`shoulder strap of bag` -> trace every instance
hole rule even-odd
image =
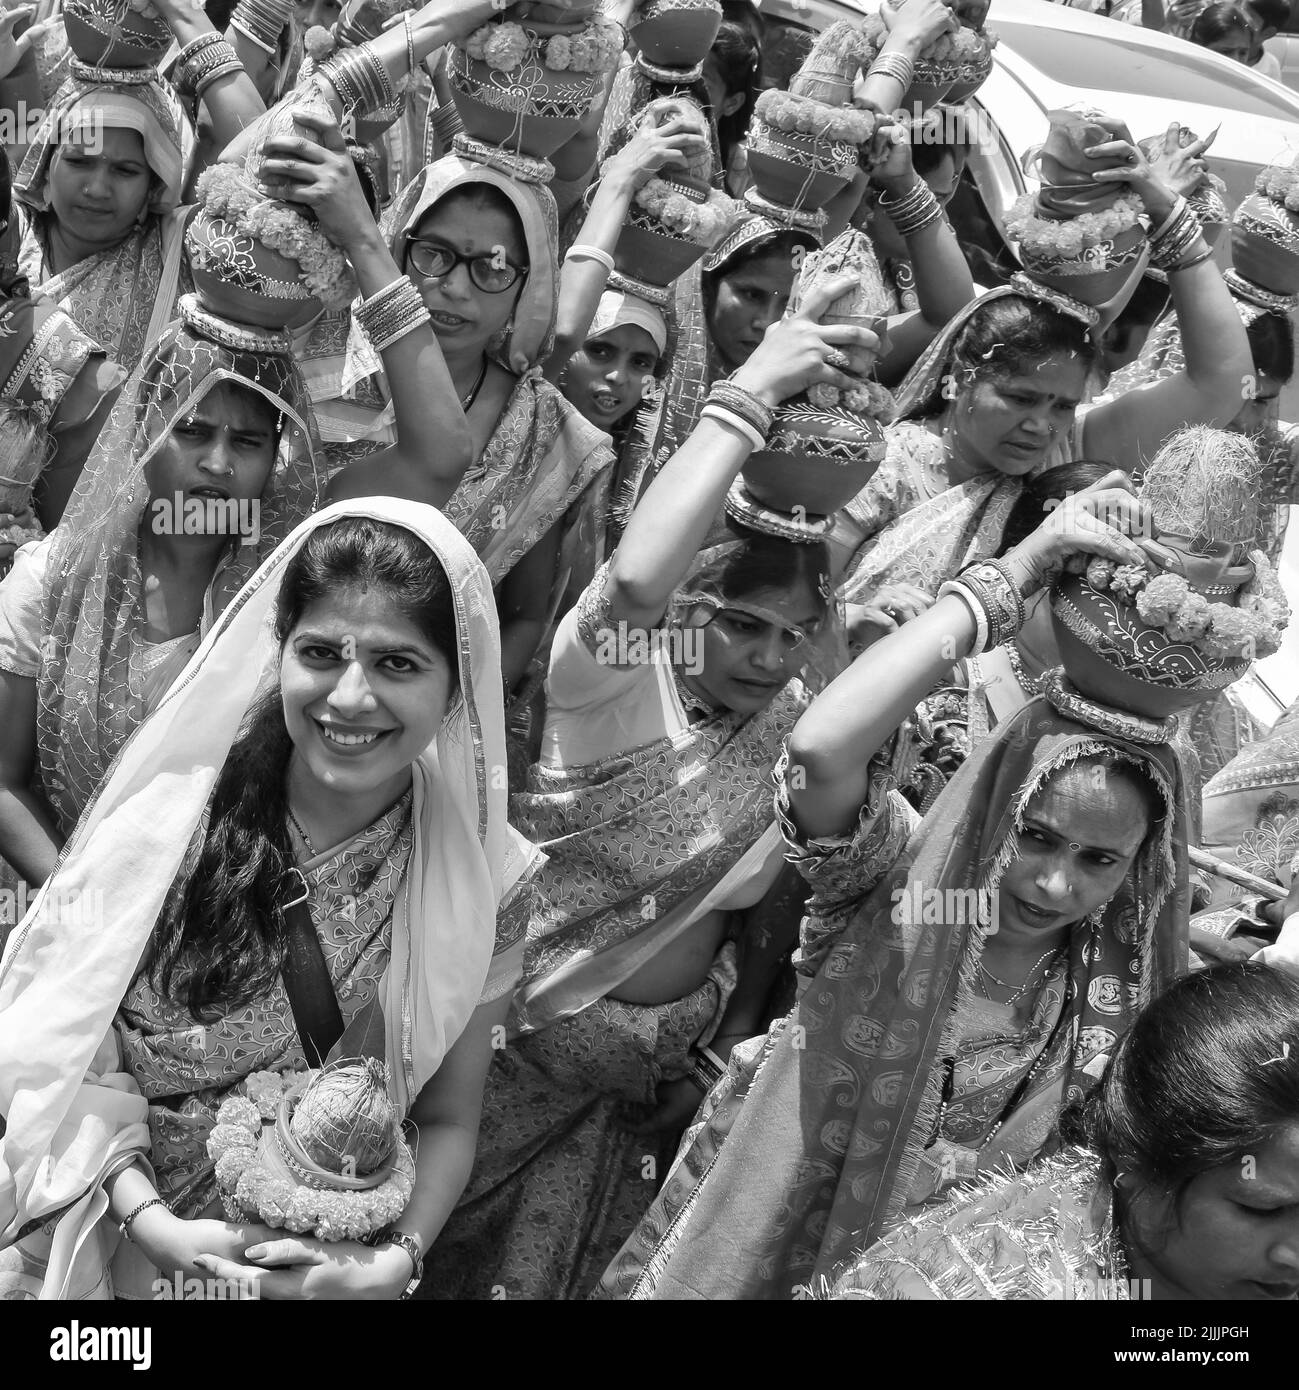
[[[287,949],[282,975],[298,1034],[309,1064],[312,1068],[321,1067],[343,1032],[344,1025],[335,990],[309,909],[304,880],[304,896],[283,908],[287,931]]]

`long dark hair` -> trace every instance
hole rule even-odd
[[[1116,465],[1088,459],[1075,459],[1052,468],[1025,480],[1021,492],[1006,519],[1002,542],[997,554],[998,559],[1028,537],[1043,523],[1053,506],[1086,489],[1114,470]]]
[[[1210,5],[1198,15],[1189,32],[1189,40],[1197,45],[1206,46],[1225,37],[1237,29],[1243,31],[1252,48],[1253,44],[1253,30],[1248,18],[1241,6],[1233,3],[1217,3]]]
[[[1295,374],[1295,350],[1294,329],[1288,317],[1274,311],[1268,311],[1255,318],[1246,328],[1255,372],[1268,377],[1282,384],[1288,383]]]
[[[1100,365],[1100,353],[1082,322],[1026,295],[1011,294],[978,305],[954,338],[947,372],[959,390],[967,389],[978,381],[1018,375],[1035,363],[1054,355],[1075,355],[1090,372]],[[950,397],[944,394],[946,379],[940,379],[927,397],[918,402],[908,414],[915,419],[942,414]]]
[[[829,551],[824,542],[798,543],[747,528],[727,516],[726,523],[728,538],[735,544],[690,576],[685,588],[694,589],[701,585],[715,588],[722,597],[731,602],[743,602],[753,594],[774,590],[789,592],[803,584],[815,596],[823,618],[830,607],[826,596],[829,591]]]
[[[761,82],[761,51],[758,41],[747,27],[728,21],[722,24],[710,51],[726,89],[726,96],[743,94],[745,101],[736,111],[724,116],[718,112],[713,112],[724,164],[728,163],[732,152],[748,132]]]
[[[207,827],[172,887],[156,925],[143,968],[160,994],[184,1007],[195,1020],[207,1022],[266,993],[285,961],[285,924],[282,904],[293,896],[290,872],[295,863],[287,831],[287,772],[293,748],[277,688],[255,705],[243,734],[236,740],[216,781]],[[282,646],[310,606],[342,590],[377,588],[383,591],[401,615],[412,622],[449,664],[454,682],[458,670],[455,614],[446,574],[426,546],[404,528],[357,516],[316,529],[286,567],[277,607],[276,634]]]
[[[1282,971],[1256,962],[1218,965],[1183,978],[1143,1009],[1116,1047],[1100,1086],[1082,1108],[1071,1111],[1062,1122],[1064,1138],[1083,1141],[1101,1156],[1109,1180],[1131,1173],[1180,1200],[1194,1177],[1255,1152],[1288,1125],[1299,1123],[1299,982]],[[1127,1193],[1120,1182],[1117,1191],[1121,1201]]]

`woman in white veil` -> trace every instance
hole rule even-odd
[[[404,1245],[373,1251],[354,1242],[281,1241],[259,1265],[245,1251],[275,1233],[210,1219],[217,1205],[204,1142],[221,1097],[253,1070],[301,1068],[306,1047],[279,973],[284,961],[286,891],[262,915],[264,970],[242,994],[222,987],[212,961],[239,969],[227,946],[242,906],[218,873],[203,891],[227,891],[228,910],[205,940],[192,888],[243,806],[268,802],[278,809],[278,826],[244,829],[245,895],[253,901],[266,862],[304,883],[344,1029],[327,1056],[377,1055],[388,1063],[395,1103],[420,1128],[415,1191],[396,1226],[426,1249],[470,1174],[483,1074],[522,958],[522,883],[534,852],[508,828],[499,637],[491,586],[480,560],[440,512],[418,504],[376,498],[333,505],[305,521],[275,550],[223,613],[159,708],[127,741],[0,965],[0,1242],[0,1290],[49,1298],[130,1296],[162,1274],[240,1270],[267,1296],[397,1296],[412,1276]],[[443,615],[422,623],[411,611],[412,592]],[[329,810],[352,802],[365,825],[345,825]],[[374,552],[396,553],[405,565],[374,573]],[[118,1224],[159,1194],[170,1200],[140,1210],[123,1241]],[[375,818],[375,797],[398,797]],[[257,761],[268,747],[283,763]],[[425,726],[410,711],[430,708]]]

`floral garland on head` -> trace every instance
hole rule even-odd
[[[1113,239],[1117,234],[1138,225],[1144,206],[1134,197],[1120,197],[1110,206],[1098,212],[1081,214],[1066,221],[1041,216],[1035,212],[1037,194],[1025,193],[1018,198],[1005,215],[1003,222],[1008,235],[1031,252],[1055,252],[1069,256],[1078,256],[1088,247]]]
[[[278,1073],[263,1070],[244,1078],[239,1091],[223,1100],[207,1140],[207,1152],[214,1162],[217,1184],[232,1220],[240,1212],[296,1234],[313,1234],[323,1241],[358,1240],[394,1222],[407,1207],[414,1184],[414,1161],[408,1146],[398,1142],[388,1176],[372,1187],[346,1190],[299,1180],[286,1156],[278,1129],[283,1126],[287,1098],[326,1074],[319,1071]],[[323,1169],[314,1181],[329,1180]]]
[[[326,238],[323,232],[291,204],[270,200],[246,182],[239,168],[228,164],[214,164],[203,172],[196,185],[197,197],[209,213],[232,224],[236,231],[297,262],[305,285],[328,309],[339,309],[351,303],[356,294],[356,283],[350,266],[342,251]]]
[[[1208,600],[1193,590],[1183,576],[1169,573],[1153,575],[1142,565],[1117,565],[1108,559],[1094,558],[1085,569],[1086,582],[1097,592],[1109,591],[1125,603],[1134,604],[1142,621],[1163,631],[1170,641],[1191,645],[1205,656],[1217,660],[1256,659],[1277,652],[1291,612],[1274,569],[1263,552],[1255,549],[1249,555],[1255,575],[1240,592],[1238,606]]]
[[[512,21],[484,24],[464,41],[463,48],[470,58],[485,63],[494,70],[509,72],[522,68],[531,53],[537,53],[551,70],[591,73],[605,73],[614,66],[625,45],[622,27],[603,19],[596,19],[576,33],[555,35],[548,38],[531,33],[520,24]]]

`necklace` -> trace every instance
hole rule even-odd
[[[976,973],[981,979],[1004,990],[1013,991],[1008,999],[1002,1002],[1008,1005],[1015,1004],[1028,993],[1031,984],[1041,966],[1051,958],[1057,957],[1064,948],[1059,946],[1049,949],[1041,955],[1027,973],[1022,983],[1016,988],[991,973],[980,959],[975,962]],[[981,983],[979,989],[984,998],[994,1003],[985,986]]]
[[[1033,677],[1028,675],[1023,665],[1016,643],[1012,640],[1006,644],[1004,648],[1013,672],[1017,680],[1026,693],[1030,695],[1040,695],[1043,680],[1043,676]]]
[[[475,403],[485,381],[489,363],[488,357],[484,356],[481,368],[475,383],[465,397],[461,398],[460,403],[464,411],[469,411]]]
[[[311,858],[316,858],[316,852],[309,836],[290,806],[286,806],[288,816],[293,826],[304,843]]]

